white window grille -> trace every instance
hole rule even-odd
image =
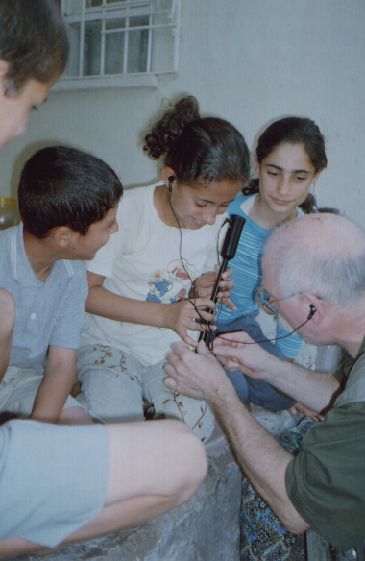
[[[60,83],[60,89],[64,89],[66,84],[70,83],[76,87],[86,86],[109,85],[138,85],[138,77],[154,77],[159,74],[176,73],[178,64],[180,0],[61,0],[61,9],[67,26],[70,43],[70,55],[68,65]],[[142,82],[141,84],[153,85],[153,81]],[[127,77],[135,79],[127,81]]]

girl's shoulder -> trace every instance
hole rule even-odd
[[[153,201],[154,191],[157,184],[150,184],[152,185],[140,186],[134,186],[126,188],[121,199],[121,204],[126,203],[124,204],[130,206],[135,204],[136,206],[148,203],[151,199]]]
[[[246,222],[244,228],[244,232],[245,238],[250,237],[256,238],[260,240],[264,240],[270,235],[270,231],[255,222],[250,216],[253,207],[258,193],[250,194],[246,195],[242,193],[239,193],[229,207],[229,214],[237,214],[243,217]]]
[[[155,212],[153,204],[155,185],[138,187],[129,187],[124,190],[123,195],[119,203],[116,218],[118,226],[118,231],[112,235],[109,244],[115,246],[117,253],[130,253],[141,250],[146,244],[151,234],[151,230],[155,229]]]
[[[153,209],[154,192],[156,185],[143,186],[129,187],[125,189],[118,205],[117,220],[121,222],[121,226],[128,224],[134,224],[138,221],[140,217],[151,214],[151,209]]]
[[[231,214],[237,214],[247,219],[255,201],[257,194],[249,195],[245,195],[241,192],[236,195],[235,199],[231,202],[228,208],[228,212],[231,216]]]

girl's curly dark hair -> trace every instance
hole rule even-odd
[[[166,111],[153,127],[151,132],[145,136],[144,150],[152,159],[158,159],[165,154],[164,164],[172,168],[178,180],[186,183],[220,181],[226,180],[231,181],[241,180],[244,184],[249,176],[249,151],[242,135],[228,121],[214,117],[201,118],[198,101],[192,96],[186,96],[179,100],[176,105]]]

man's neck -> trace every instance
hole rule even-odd
[[[365,331],[363,331],[360,337],[348,344],[343,346],[352,357],[356,357],[361,347],[363,341],[365,337]]]
[[[347,317],[342,320],[341,328],[339,331],[340,334],[338,344],[346,350],[351,356],[355,357],[358,353],[365,337],[365,301],[359,301],[356,309],[352,308],[346,315]]]

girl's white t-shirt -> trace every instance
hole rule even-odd
[[[218,240],[223,222],[227,217],[226,213],[218,216],[214,225],[207,225],[198,230],[179,229],[168,226],[161,222],[154,204],[154,192],[156,185],[145,187],[131,188],[125,191],[117,212],[118,232],[112,235],[107,245],[100,249],[93,260],[88,263],[88,271],[105,276],[104,287],[116,294],[136,300],[160,303],[173,303],[187,297],[193,280],[205,272],[213,270],[218,260]],[[172,343],[181,339],[173,330],[115,321],[88,313],[82,336],[82,345],[98,343],[114,347],[133,355],[145,365],[151,365],[163,359]],[[190,335],[198,336],[198,332],[189,332]]]

